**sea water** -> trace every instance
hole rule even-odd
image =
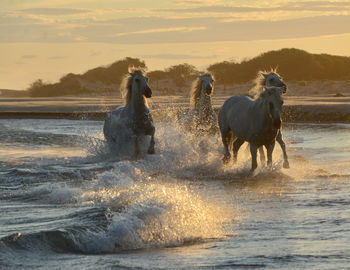
[[[122,158],[109,150],[103,139],[103,121],[73,120],[62,120],[7,119],[0,122],[0,269],[209,269],[215,268],[322,269],[347,269],[350,264],[350,124],[283,124],[283,133],[290,159],[290,169],[282,169],[282,154],[278,144],[275,148],[272,170],[261,164],[255,172],[250,174],[250,156],[247,146],[243,145],[239,152],[238,163],[223,166],[221,160],[223,149],[219,136],[196,135],[187,133],[175,124],[164,122],[156,122],[156,155],[143,154],[139,159]]]

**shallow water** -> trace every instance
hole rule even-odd
[[[350,196],[350,125],[338,124],[285,124],[283,132],[292,167],[288,170],[282,169],[281,150],[277,145],[274,154],[274,168],[270,170],[261,165],[254,174],[249,174],[250,162],[246,146],[241,147],[238,166],[223,167],[221,163],[222,147],[219,138],[185,134],[175,126],[167,123],[156,123],[156,155],[145,155],[139,160],[121,159],[108,151],[101,134],[103,121],[41,120],[10,120],[0,120],[0,269],[7,269],[97,269],[137,268],[141,269],[238,268],[273,268],[344,269],[350,266]]]

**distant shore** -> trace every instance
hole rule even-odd
[[[5,119],[27,119],[31,118],[38,119],[77,119],[102,120],[106,117],[106,113],[118,106],[122,105],[122,99],[114,96],[108,96],[106,97],[71,97],[49,98],[0,98],[0,118]],[[285,96],[285,103],[282,116],[284,122],[304,122],[327,123],[333,122],[344,123],[350,123],[350,97],[316,96]],[[158,96],[150,99],[150,106],[154,112],[154,117],[156,121],[164,115],[170,108],[174,110],[188,108],[189,104],[189,97],[177,96]],[[228,96],[221,95],[213,97],[213,106],[217,111]]]

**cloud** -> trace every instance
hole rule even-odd
[[[331,1],[302,1],[288,2],[284,4],[270,4],[269,6],[265,5],[243,5],[219,3],[209,4],[199,4],[199,1],[180,1],[184,4],[191,7],[180,8],[176,8],[156,9],[154,11],[158,12],[173,13],[181,14],[220,13],[240,13],[263,12],[269,12],[288,11],[293,12],[312,11],[316,12],[317,11],[329,12],[334,11],[343,11],[347,8],[350,8],[350,1],[335,2]]]
[[[0,42],[6,43],[13,42],[40,42],[59,43],[92,42],[131,44],[181,43],[202,42],[240,41],[292,39],[350,33],[350,10],[348,15],[315,16],[303,18],[283,19],[261,13],[262,18],[258,18],[259,12],[256,16],[236,17],[224,13],[220,15],[194,17],[182,16],[171,17],[161,16],[127,17],[116,19],[96,19],[84,17],[62,18],[56,19],[50,18],[26,19],[17,14],[6,15],[0,14]],[[328,5],[339,6],[349,2],[337,2],[320,1],[316,2],[290,2],[284,5],[285,8],[294,8],[298,5],[305,7],[324,7]]]
[[[22,54],[21,59],[33,59],[39,57],[36,55],[23,55]]]
[[[159,12],[176,13],[190,13],[188,14],[195,13],[230,13],[237,12],[241,13],[242,12],[271,11],[271,9],[269,8],[260,8],[244,6],[236,6],[222,5],[218,5],[216,6],[204,6],[187,8],[183,8],[175,9],[177,8],[161,9],[156,9],[155,11]]]
[[[142,34],[160,33],[169,32],[189,32],[205,30],[205,27],[176,27],[174,28],[163,28],[149,29],[140,31],[128,32],[120,33],[116,34],[116,37],[128,36]]]
[[[102,54],[102,52],[100,51],[91,51],[89,55],[90,56],[98,56]]]
[[[91,11],[87,9],[63,8],[29,8],[27,9],[22,9],[21,11],[28,14],[41,15],[71,15],[84,13],[88,13]]]
[[[175,4],[179,6],[196,6],[201,5],[199,6],[206,5],[212,5],[216,4],[221,1],[209,0],[181,0],[179,1],[174,1],[174,5]]]
[[[64,56],[52,56],[47,58],[50,60],[57,60],[66,59],[66,57]]]

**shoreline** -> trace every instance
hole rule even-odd
[[[118,97],[102,97],[98,98],[88,97],[64,97],[66,98],[24,99],[0,99],[0,119],[61,119],[84,120],[102,120],[106,118],[106,113],[111,111],[116,107],[122,105],[122,100]],[[350,123],[350,97],[310,96],[285,96],[285,102],[282,113],[282,120],[286,122],[341,123]],[[189,105],[189,98],[182,96],[158,96],[151,99],[150,107],[156,122],[167,117],[169,111],[177,112],[188,109]],[[221,95],[213,97],[212,102],[214,109],[218,112],[221,105],[229,96]]]
[[[324,123],[350,123],[350,105],[346,111],[342,110],[338,110],[324,106],[318,106],[298,105],[296,106],[285,106],[282,113],[282,119],[284,122],[299,123],[303,122]],[[0,119],[59,119],[82,120],[104,120],[107,114],[107,111],[97,111],[63,112],[53,112],[23,111],[21,112],[0,112]],[[166,116],[169,111],[165,109],[156,109],[152,110],[155,122],[166,117]],[[173,109],[179,112],[184,108]],[[218,112],[219,108],[216,107],[214,111]]]

